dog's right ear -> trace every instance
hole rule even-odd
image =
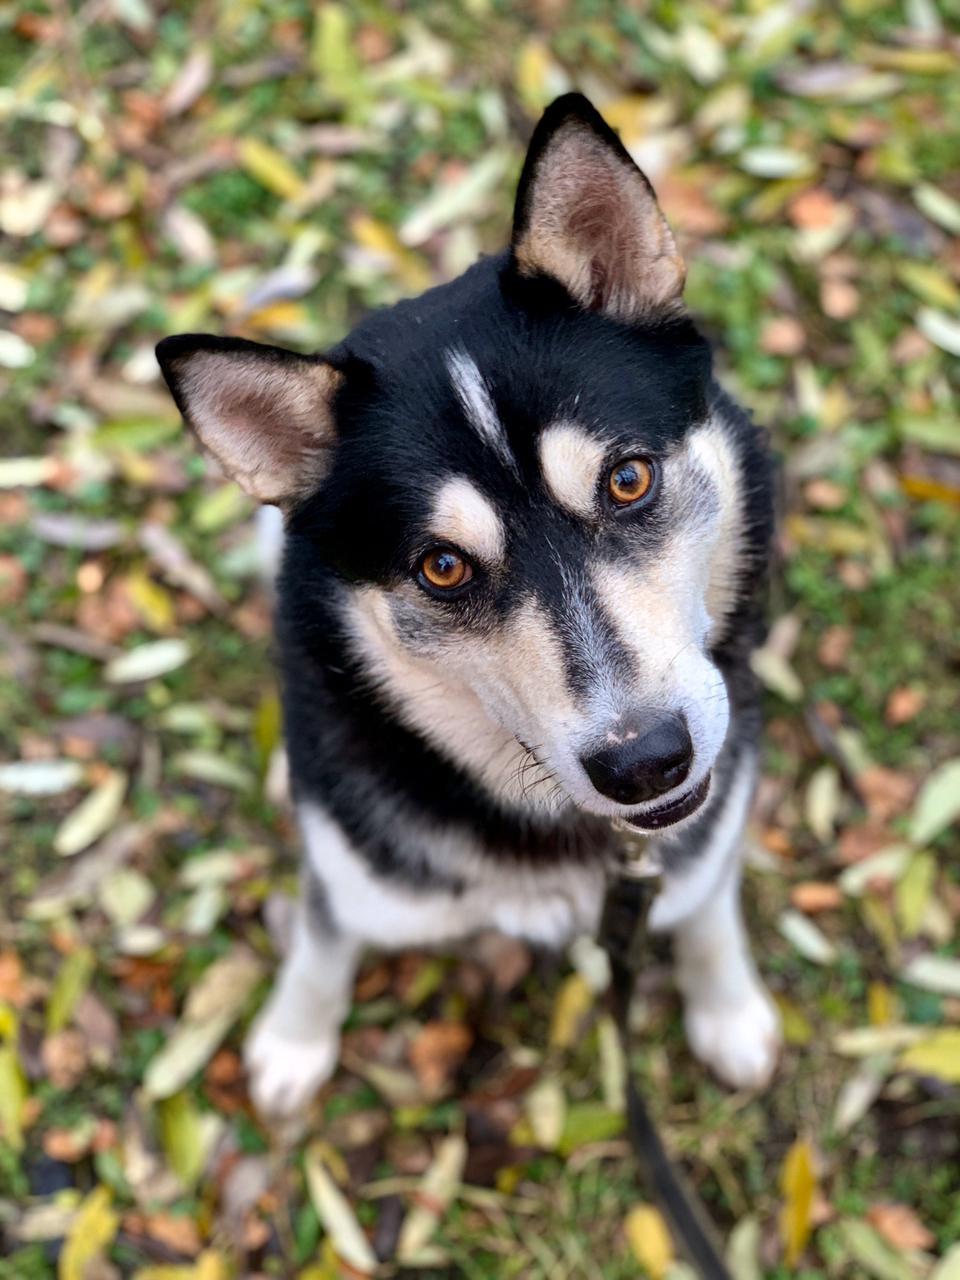
[[[335,438],[333,401],[343,375],[321,359],[243,340],[190,334],[163,339],[155,349],[161,370],[181,413],[205,447],[217,458],[225,472],[257,501],[288,507],[314,490],[328,469]]]
[[[548,276],[559,282],[582,307],[626,323],[679,315],[686,269],[651,186],[611,128],[585,97],[571,92],[548,106],[533,134],[518,187],[514,220],[513,258],[521,277]]]

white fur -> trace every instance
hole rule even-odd
[[[282,512],[277,506],[263,505],[256,510],[256,532],[257,550],[260,572],[265,582],[272,583],[278,574],[282,557],[285,532]]]
[[[453,348],[446,353],[445,360],[450,378],[469,425],[477,434],[496,454],[502,463],[513,472],[517,473],[517,463],[511,451],[503,426],[498,417],[490,392],[474,359],[463,348]]]
[[[780,1020],[776,1008],[760,980],[751,956],[739,906],[740,864],[735,860],[711,897],[674,932],[676,982],[685,999],[685,1026],[691,1050],[725,1083],[736,1088],[760,1088],[767,1084],[775,1068],[781,1043]]]
[[[301,900],[297,905],[291,946],[267,1003],[256,1020],[245,1044],[244,1055],[250,1079],[250,1093],[258,1110],[265,1115],[289,1115],[304,1107],[335,1069],[339,1052],[340,1026],[349,1008],[352,982],[359,951],[358,942],[349,935],[324,932],[306,918],[306,904]]]
[[[597,487],[599,472],[606,454],[605,445],[594,436],[571,424],[561,423],[549,427],[542,432],[539,444],[540,462],[546,484],[554,500],[573,514],[589,519],[596,514]]]
[[[509,861],[491,873],[489,858],[467,842],[438,832],[423,832],[417,846],[440,870],[466,879],[467,888],[460,894],[399,886],[372,873],[366,861],[355,852],[339,826],[317,805],[305,802],[298,810],[308,858],[325,888],[332,917],[363,942],[392,949],[413,945],[431,945],[465,937],[480,929],[489,927],[545,945],[560,946],[576,932],[591,932],[597,927],[605,869],[600,865],[559,864],[539,871]]]
[[[457,477],[445,482],[434,497],[431,518],[431,532],[439,541],[446,541],[488,563],[501,560],[505,550],[506,538],[503,523],[492,503],[466,477]]]
[[[739,766],[711,822],[705,843],[693,860],[676,871],[669,870],[669,842],[663,847],[667,870],[662,891],[652,907],[649,923],[652,930],[673,932],[677,984],[685,1000],[685,1024],[691,1049],[724,1082],[734,1087],[758,1088],[767,1083],[775,1068],[781,1043],[779,1015],[758,976],[750,952],[739,905],[740,867],[740,841],[753,787],[756,763],[752,759]]]

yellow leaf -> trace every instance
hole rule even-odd
[[[310,322],[309,314],[303,303],[287,300],[283,300],[266,305],[249,314],[246,318],[246,324],[251,328],[261,332],[278,333],[290,332],[295,333],[307,327]]]
[[[900,1059],[898,1064],[901,1069],[913,1071],[923,1075],[932,1076],[949,1083],[960,1083],[960,1028],[947,1028],[939,1031],[907,1049]]]
[[[85,1280],[89,1265],[114,1239],[119,1225],[119,1216],[112,1206],[112,1194],[108,1188],[102,1185],[96,1187],[84,1200],[71,1226],[59,1259],[58,1280]]]
[[[286,158],[272,147],[256,138],[248,137],[241,140],[238,145],[238,156],[242,167],[249,175],[271,192],[284,199],[296,199],[304,194],[305,182]]]
[[[134,1273],[133,1280],[227,1280],[228,1273],[226,1265],[221,1254],[213,1250],[206,1250],[197,1257],[195,1263],[187,1265],[163,1265],[143,1268]]]
[[[569,87],[568,79],[564,71],[554,59],[546,42],[538,38],[529,38],[520,48],[517,59],[516,72],[516,87],[523,104],[531,115],[538,116],[547,103]]]
[[[569,1048],[574,1044],[578,1036],[583,1018],[591,1007],[593,1002],[593,993],[583,977],[576,973],[571,975],[563,982],[556,996],[553,1008],[549,1040],[551,1046],[557,1048]]]
[[[394,275],[411,291],[422,291],[431,283],[430,271],[420,257],[402,244],[392,228],[366,214],[359,214],[351,221],[351,230],[357,243],[369,252],[382,256],[387,260]]]
[[[0,1139],[15,1151],[21,1151],[23,1144],[23,1107],[28,1095],[27,1082],[15,1050],[11,1045],[0,1047]]]
[[[630,1210],[625,1220],[624,1229],[633,1255],[653,1280],[661,1280],[674,1258],[673,1244],[663,1217],[655,1207],[641,1203]]]
[[[784,1244],[786,1265],[794,1268],[802,1254],[812,1231],[812,1211],[816,1182],[812,1147],[807,1140],[798,1138],[787,1153],[781,1173],[781,1188],[784,1198],[784,1203],[780,1217],[780,1229]]]
[[[921,852],[914,855],[905,873],[895,885],[895,909],[898,922],[905,938],[913,938],[919,933],[934,886],[937,868],[936,858],[928,852]]]
[[[868,1019],[871,1026],[884,1026],[896,1022],[898,1017],[898,1010],[896,998],[888,985],[879,981],[870,982],[867,994],[867,1003]]]
[[[147,626],[153,631],[163,634],[172,631],[175,619],[174,605],[170,594],[162,587],[156,583],[143,571],[139,570],[128,575],[125,582],[126,590],[132,604]]]

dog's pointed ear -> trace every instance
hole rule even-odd
[[[580,305],[626,322],[664,314],[675,314],[680,308],[686,268],[648,180],[590,102],[580,94],[567,94],[548,106],[533,135],[518,186],[512,245],[515,264],[522,276],[546,275],[559,282]]]
[[[342,375],[319,357],[302,356],[289,351],[243,340],[188,334],[163,339],[155,349],[161,370],[181,413],[206,449],[216,457],[225,472],[257,501],[287,507],[309,494],[321,481],[329,465],[335,438],[333,402]]]

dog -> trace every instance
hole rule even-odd
[[[740,841],[754,786],[761,718],[749,654],[762,637],[764,590],[773,520],[772,467],[765,436],[713,379],[710,348],[683,306],[685,267],[650,184],[591,103],[574,93],[553,102],[535,128],[519,181],[511,246],[450,282],[368,316],[326,355],[302,355],[237,339],[188,334],[164,339],[156,350],[165,381],[198,440],[251,497],[283,512],[283,557],[276,584],[276,631],[292,792],[305,847],[303,886],[279,978],[245,1046],[252,1098],[263,1115],[299,1111],[334,1070],[357,962],[363,950],[441,944],[491,927],[553,948],[597,927],[606,880],[621,854],[617,822],[655,840],[665,871],[650,927],[670,931],[692,1051],[730,1086],[760,1088],[778,1059],[779,1018],[752,961],[739,907]]]

